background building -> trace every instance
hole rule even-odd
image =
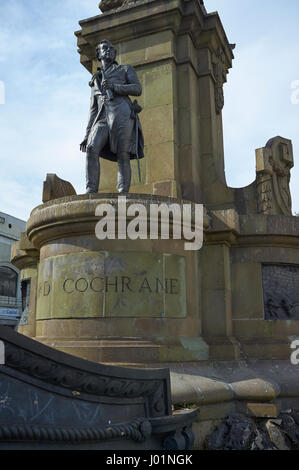
[[[20,233],[25,231],[26,223],[23,221],[4,213],[0,212],[0,324],[15,327],[17,324],[21,315],[22,308],[21,293],[21,289],[19,277],[19,271],[10,263],[11,253],[11,246],[20,239]]]

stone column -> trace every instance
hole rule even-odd
[[[22,289],[26,289],[29,296],[26,303],[23,296],[24,292],[22,292],[22,317],[18,328],[18,332],[30,337],[36,337],[36,308],[37,292],[38,272],[39,252],[29,241],[26,234],[22,232],[20,241],[14,244],[12,248],[11,263],[20,270],[20,278]]]

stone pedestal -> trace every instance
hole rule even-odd
[[[149,240],[97,240],[95,233],[96,223],[101,219],[94,214],[98,205],[108,203],[117,208],[118,199],[111,195],[96,195],[72,196],[52,201],[34,209],[27,225],[27,237],[39,251],[38,279],[36,313],[36,339],[61,350],[98,362],[127,363],[156,363],[189,360],[207,360],[209,356],[209,347],[201,337],[202,330],[200,285],[199,252],[185,251],[184,246],[185,240]],[[128,195],[127,204],[142,203],[146,208],[152,203],[182,203],[169,198]],[[204,217],[207,229],[208,218]]]
[[[170,240],[162,240],[160,231],[157,240],[146,239],[142,240],[119,239],[102,241],[96,238],[95,229],[100,218],[95,215],[97,205],[108,203],[113,205],[117,211],[118,198],[113,194],[71,196],[51,201],[34,209],[27,224],[27,233],[14,248],[12,261],[21,271],[22,279],[31,279],[31,290],[28,323],[21,326],[19,331],[56,348],[93,361],[120,364],[150,364],[221,360],[260,359],[289,359],[291,353],[290,342],[299,332],[296,292],[291,286],[298,282],[299,251],[299,219],[283,216],[261,216],[239,215],[233,211],[209,211],[204,218],[204,247],[199,251],[185,251],[185,240],[173,240],[170,229]],[[141,203],[148,208],[151,203],[160,204],[183,203],[171,198],[132,194],[127,196],[127,205]]]
[[[20,277],[22,289],[22,312],[20,321],[18,327],[18,331],[23,334],[30,337],[36,337],[36,304],[37,296],[39,252],[28,239],[26,233],[22,233],[19,242],[15,243],[12,248],[11,256],[13,263],[20,271]]]

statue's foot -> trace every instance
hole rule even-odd
[[[97,194],[98,192],[96,190],[88,189],[87,188],[86,194]]]

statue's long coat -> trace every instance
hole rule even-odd
[[[101,153],[100,157],[113,161],[117,161],[117,153],[121,151],[120,144],[129,119],[134,119],[134,124],[133,131],[129,137],[130,141],[129,153],[131,159],[137,158],[136,145],[136,129],[138,129],[138,158],[144,158],[144,140],[141,125],[137,114],[133,112],[132,102],[129,96],[140,96],[142,92],[142,88],[134,68],[129,65],[119,65],[115,62],[105,70],[105,78],[114,84],[114,100],[107,100],[107,96],[105,91],[102,87],[102,82],[103,78],[101,69],[93,76],[90,85],[92,89],[91,94],[91,102],[89,120],[85,137],[88,141],[92,136],[93,127],[99,122],[106,122],[109,129],[109,141]]]

